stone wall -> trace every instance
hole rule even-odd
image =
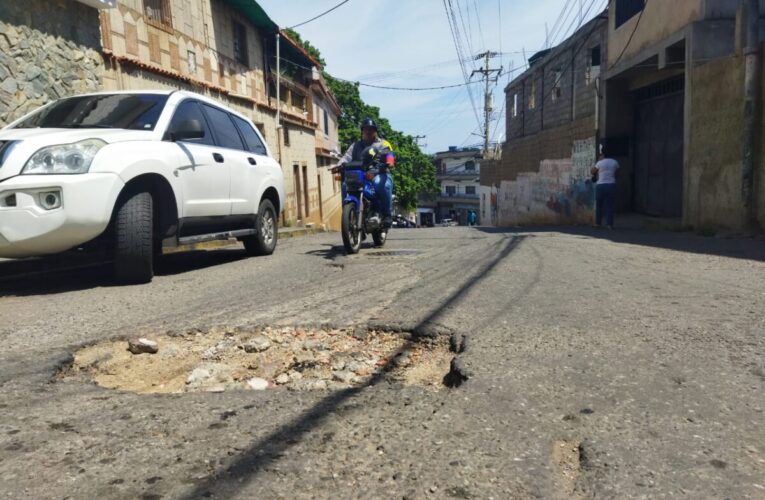
[[[0,11],[0,127],[5,125],[48,102],[57,98],[100,89],[104,70],[104,64],[100,51],[99,15],[97,10],[73,0],[27,0],[23,2],[4,2]]]

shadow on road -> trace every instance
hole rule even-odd
[[[538,227],[531,226],[527,227],[504,228],[478,227],[478,231],[491,234],[528,235],[551,233],[558,233],[606,240],[619,243],[651,247],[684,252],[750,260],[765,262],[765,240],[754,238],[720,238],[706,237],[687,232],[679,232],[643,229],[622,229],[617,227],[613,230],[602,229],[586,226],[548,226]]]
[[[121,286],[114,283],[111,263],[94,255],[65,255],[44,258],[6,261],[0,262],[0,297],[9,296],[27,296],[63,293],[101,287]],[[161,256],[155,263],[155,276],[172,276],[216,266],[248,258],[244,250],[239,248],[216,250],[179,252]]]
[[[342,245],[322,244],[323,248],[306,252],[306,255],[318,256],[328,260],[333,261],[337,259],[338,257],[342,257],[346,255],[345,249]]]
[[[182,498],[189,500],[210,497],[219,499],[232,498],[270,464],[277,461],[289,447],[299,442],[302,437],[318,427],[331,415],[336,413],[344,402],[365,390],[378,384],[385,379],[386,370],[382,367],[368,379],[363,385],[332,393],[315,406],[292,421],[256,442],[247,450],[241,453],[229,466],[209,477],[195,486],[193,490]],[[500,239],[486,258],[458,289],[440,303],[433,306],[426,316],[413,328],[413,339],[404,344],[401,348],[389,354],[388,359],[392,359],[398,354],[411,348],[418,340],[418,332],[422,332],[428,325],[433,324],[446,310],[460,302],[468,292],[479,284],[509,255],[523,242],[524,236],[513,236]]]

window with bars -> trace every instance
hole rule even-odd
[[[168,29],[172,29],[172,17],[170,5],[170,0],[143,0],[144,12],[148,23],[157,26]]]
[[[615,28],[618,28],[630,19],[642,11],[645,6],[645,0],[616,0],[615,5]]]
[[[238,62],[246,66],[248,65],[248,51],[247,44],[246,27],[239,22],[233,21],[233,30],[234,38],[233,42],[234,54],[234,59]]]

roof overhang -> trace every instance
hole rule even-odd
[[[320,63],[313,58],[299,45],[294,41],[272,20],[261,6],[254,0],[223,0],[243,15],[258,28],[262,30],[265,34],[275,36],[278,32],[286,42],[282,47],[284,50],[284,57],[297,63],[308,66],[322,67]],[[99,1],[97,0],[88,0],[91,1]]]

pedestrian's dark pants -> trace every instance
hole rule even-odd
[[[596,224],[600,226],[602,222],[603,210],[605,207],[607,222],[607,226],[613,226],[614,216],[614,209],[616,190],[616,184],[610,183],[612,184],[596,184]]]

